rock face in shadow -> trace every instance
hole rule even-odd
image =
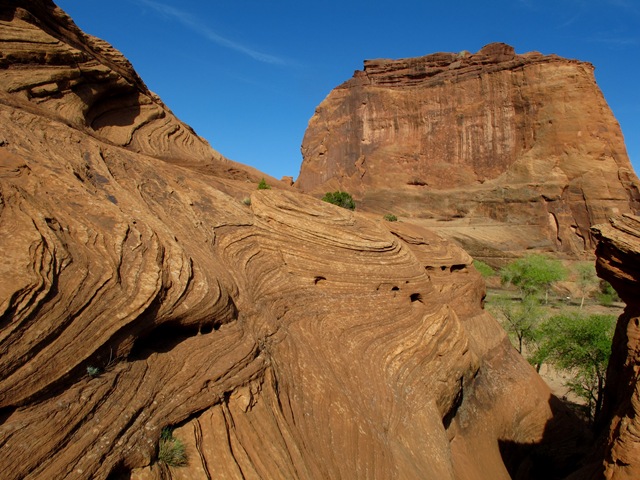
[[[604,478],[621,480],[640,478],[640,466],[638,462],[640,455],[640,394],[639,372],[640,368],[640,302],[638,297],[640,278],[640,217],[629,215],[612,219],[608,224],[600,225],[593,228],[598,244],[596,252],[598,257],[597,264],[598,275],[610,282],[627,305],[624,312],[618,320],[612,348],[612,354],[607,374],[603,419],[601,427],[604,431],[606,449],[603,466]],[[598,472],[593,478],[602,478],[602,471]]]
[[[391,223],[323,203],[310,196],[284,189],[256,190],[260,174],[223,158],[176,118],[149,92],[124,58],[107,44],[83,34],[49,0],[0,2],[0,251],[0,468],[5,479],[120,478],[296,478],[509,479],[509,472],[531,469],[536,459],[518,446],[549,447],[568,428],[576,431],[570,417],[558,412],[547,386],[512,348],[502,328],[483,310],[484,284],[466,252],[428,230],[403,222]],[[171,468],[156,462],[160,432],[164,426],[176,426],[174,434],[187,445],[188,466]]]
[[[503,257],[532,248],[559,251],[578,256],[595,247],[588,228],[613,215],[638,212],[640,205],[639,182],[628,160],[620,128],[595,82],[592,64],[531,52],[520,56],[506,44],[490,44],[476,53],[438,53],[419,58],[369,60],[351,79],[334,89],[318,107],[309,124],[302,143],[303,162],[296,185],[300,190],[318,195],[339,189],[351,192],[365,209],[378,212],[392,212],[434,228],[462,244],[472,255],[486,259]]]

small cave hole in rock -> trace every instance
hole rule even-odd
[[[401,289],[397,286],[393,286],[391,289],[391,291],[398,291]]]
[[[458,264],[456,265],[452,265],[450,271],[453,272],[458,271],[462,271],[466,270],[466,265],[464,264]]]
[[[206,334],[216,330],[219,326],[212,323],[199,326],[195,325],[191,326],[186,326],[173,322],[159,325],[151,331],[139,337],[135,342],[129,356],[130,359],[145,359],[154,353],[166,353],[188,338],[201,334]]]
[[[414,293],[410,295],[410,298],[411,302],[418,302],[423,303],[422,296],[420,293]]]
[[[442,271],[446,271],[447,270],[447,266],[440,266],[440,270]]]
[[[321,282],[324,281],[326,281],[326,277],[322,276],[316,276],[314,279],[314,285],[316,285]]]
[[[211,333],[214,329],[214,325],[212,324],[207,324],[202,326],[201,325],[199,333],[202,334],[206,334]]]
[[[4,424],[4,423],[13,413],[16,409],[16,407],[10,406],[6,407],[0,408],[0,424]]]
[[[132,476],[131,471],[124,466],[124,462],[121,462],[117,464],[109,474],[106,480],[131,480]]]

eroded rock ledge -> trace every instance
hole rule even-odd
[[[386,59],[364,60],[364,70],[356,72],[353,79],[349,80],[337,88],[346,88],[365,83],[372,85],[402,87],[434,86],[449,82],[459,82],[485,74],[489,74],[505,70],[514,70],[539,63],[572,63],[593,70],[594,66],[586,62],[565,59],[556,55],[544,55],[538,52],[531,52],[517,56],[513,47],[502,43],[494,43],[486,46],[474,54],[467,51],[456,53],[435,53],[421,57],[392,60]]]

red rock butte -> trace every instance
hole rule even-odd
[[[494,42],[475,53],[438,53],[417,58],[365,61],[363,71],[356,71],[352,79],[335,88],[318,107],[309,124],[302,143],[303,162],[296,186],[303,191],[317,195],[339,189],[351,192],[364,210],[390,212],[435,229],[463,245],[473,256],[497,260],[532,249],[562,252],[574,257],[592,252],[595,245],[589,229],[615,215],[638,212],[640,204],[639,182],[629,162],[620,128],[595,81],[592,64],[534,52],[519,55],[508,45]]]
[[[3,479],[165,479],[169,478],[266,479],[465,479],[554,478],[575,468],[574,452],[585,437],[574,417],[562,406],[539,376],[512,347],[504,331],[483,308],[484,284],[466,251],[429,230],[407,222],[389,222],[327,204],[270,179],[272,190],[256,190],[261,173],[225,159],[177,118],[146,87],[122,55],[106,43],[83,33],[49,0],[0,0],[0,317],[0,467]],[[158,461],[160,433],[167,426],[186,445],[187,466],[175,467]],[[615,465],[616,458],[629,459],[635,444],[631,431],[609,466],[633,475],[635,467]],[[608,408],[626,426],[631,413],[621,397]],[[595,456],[594,476],[606,466]]]

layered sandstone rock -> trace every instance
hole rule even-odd
[[[601,478],[603,470],[605,479],[628,480],[635,479],[640,477],[640,409],[640,303],[637,298],[640,287],[640,216],[625,216],[612,219],[610,223],[594,227],[594,233],[598,243],[596,252],[598,256],[597,266],[599,275],[607,280],[613,285],[627,305],[617,324],[607,376],[602,426],[606,441],[605,458],[602,469],[598,468],[596,478]]]
[[[260,179],[264,174],[226,159],[215,151],[188,126],[178,120],[156,95],[149,91],[127,60],[108,43],[80,31],[66,14],[51,2],[33,2],[25,0],[0,0],[0,97],[3,103],[16,109],[47,115],[54,121],[67,125],[89,136],[106,143],[182,165],[189,165],[227,177],[251,180]]]
[[[469,479],[550,478],[544,467],[557,475],[569,465],[554,442],[570,428],[577,443],[577,430],[532,368],[514,351],[501,328],[482,308],[484,286],[465,251],[425,229],[405,223],[390,224],[282,189],[256,191],[256,174],[221,157],[171,114],[147,89],[118,51],[82,33],[49,0],[0,2],[0,133],[0,396],[0,468],[5,479],[119,478],[410,478]],[[156,462],[159,434],[164,426],[176,426],[175,435],[187,444],[188,466],[167,468]]]
[[[352,192],[363,208],[378,212],[390,211],[428,225],[461,242],[474,256],[492,258],[532,248],[560,251],[578,256],[594,247],[588,228],[614,214],[633,213],[640,208],[639,184],[627,157],[621,132],[594,79],[592,64],[533,52],[519,56],[506,44],[490,44],[475,54],[439,53],[418,58],[365,61],[364,69],[326,96],[311,119],[302,144],[303,162],[296,185],[303,191],[318,194],[339,189]]]

